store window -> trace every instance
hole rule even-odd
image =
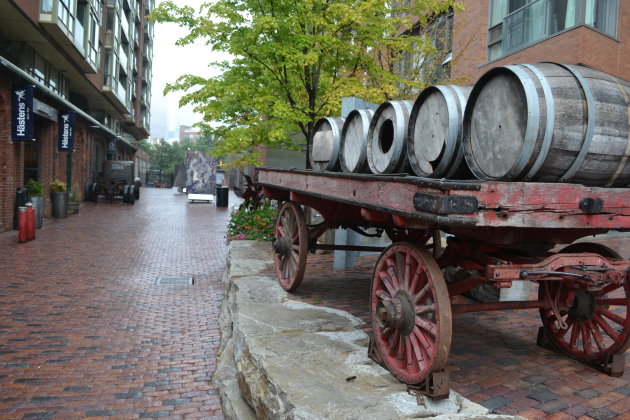
[[[517,50],[571,28],[582,25],[589,26],[612,37],[616,36],[618,0],[491,0],[488,40],[488,59],[493,60]]]

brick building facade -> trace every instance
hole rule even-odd
[[[136,160],[136,141],[147,138],[149,133],[153,24],[144,18],[154,8],[154,0],[0,0],[0,122],[0,232],[12,229],[16,191],[32,178],[43,185],[46,199],[45,214],[51,214],[49,187],[52,180],[58,179],[68,183],[68,188],[80,192],[101,173],[104,160]],[[23,86],[33,86],[33,139],[18,141],[12,137],[12,93]],[[58,151],[59,113],[75,111],[74,144],[73,152]],[[146,160],[146,155],[140,155],[139,159]]]
[[[620,0],[462,0],[467,9],[454,15],[453,57],[457,57],[451,67],[451,80],[455,83],[473,83],[488,70],[500,65],[549,61],[589,66],[626,80],[630,80],[630,63],[627,59],[630,54],[630,1]],[[509,46],[501,45],[509,41],[513,42]]]

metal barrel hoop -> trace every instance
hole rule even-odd
[[[457,134],[454,139],[455,145],[454,158],[450,167],[445,176],[447,179],[453,177],[460,167],[461,163],[464,158],[463,143],[463,131],[462,127],[463,121],[463,115],[466,105],[466,99],[460,87],[456,85],[450,85],[450,87],[455,93],[460,107],[456,107],[457,113]]]
[[[540,118],[540,106],[538,100],[536,88],[534,82],[526,71],[516,65],[503,66],[516,75],[521,82],[525,93],[528,112],[528,116],[523,145],[518,163],[506,174],[501,178],[507,180],[516,179],[523,171],[527,165],[535,148]]]
[[[551,146],[555,124],[555,108],[552,90],[546,76],[538,68],[533,65],[527,64],[522,65],[531,71],[532,71],[539,81],[545,98],[546,116],[546,123],[544,136],[541,148],[537,157],[534,163],[525,177],[524,180],[528,181],[533,179],[540,169],[547,157]]]
[[[559,182],[569,182],[571,179],[580,168],[587,156],[593,139],[593,135],[595,127],[596,111],[594,98],[588,83],[584,77],[572,66],[558,63],[557,65],[563,67],[573,74],[579,85],[584,95],[587,109],[587,126],[585,135],[581,147],[575,159],[565,173],[560,177]]]

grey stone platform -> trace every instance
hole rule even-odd
[[[228,262],[224,278],[227,290],[221,311],[222,336],[220,359],[213,383],[220,388],[225,418],[240,419],[268,418],[273,419],[378,419],[426,418],[449,419],[514,418],[509,416],[489,415],[487,409],[466,399],[452,390],[448,399],[437,401],[411,393],[387,371],[367,357],[368,335],[354,327],[362,322],[346,312],[319,307],[290,300],[274,278],[266,277],[259,274],[273,263],[270,244],[250,241],[233,241],[230,247]]]

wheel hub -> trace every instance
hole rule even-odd
[[[288,256],[290,253],[292,249],[292,245],[293,245],[291,240],[285,237],[283,237],[275,240],[274,246],[274,250],[276,254]]]
[[[576,291],[576,294],[572,306],[569,311],[570,316],[577,321],[585,321],[589,320],[595,311],[596,306],[595,297],[592,293],[582,290]]]
[[[409,335],[413,330],[415,323],[415,312],[411,297],[406,291],[399,290],[392,299],[380,301],[377,305],[376,311],[378,324],[383,328],[393,327],[399,330],[402,335]]]

